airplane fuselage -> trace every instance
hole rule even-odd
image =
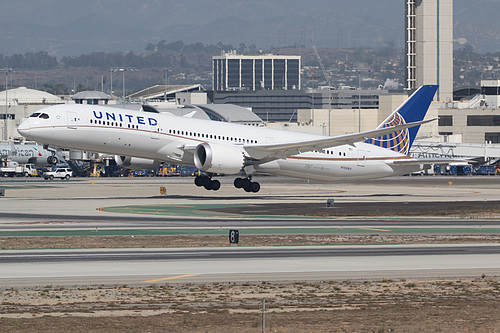
[[[16,151],[15,155],[12,150],[12,146],[8,144],[0,144],[0,155],[5,156],[6,159],[17,162],[19,164],[26,164],[31,163],[35,164],[39,166],[46,166],[51,165],[47,162],[47,158],[53,154],[49,151],[45,150],[42,145],[29,143],[23,144],[15,144],[14,146]]]
[[[187,118],[171,115],[128,110],[108,107],[85,105],[58,105],[42,109],[50,118],[29,118],[18,130],[30,140],[66,148],[151,159],[175,164],[194,165],[194,148],[202,143],[224,146],[241,152],[245,156],[245,148],[254,145],[274,144],[322,139],[329,137],[280,130],[199,119]],[[412,172],[421,169],[418,165],[404,166],[392,164],[392,161],[410,159],[406,155],[363,142],[358,142],[351,145],[344,145],[318,151],[310,151],[263,163],[251,160],[250,165],[258,172],[326,181],[334,181],[347,178],[358,179],[382,177]]]

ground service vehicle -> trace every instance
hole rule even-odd
[[[73,173],[73,171],[69,168],[62,167],[58,167],[53,171],[48,171],[43,173],[43,176],[45,180],[52,180],[55,178],[59,178],[63,179],[68,180],[72,177]]]
[[[0,165],[0,176],[7,177],[19,176],[23,175],[24,168],[16,162],[11,160],[2,161]]]

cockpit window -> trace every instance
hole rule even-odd
[[[49,119],[49,115],[45,113],[41,113],[37,112],[38,113],[32,113],[34,114],[30,115],[30,118],[36,118]]]

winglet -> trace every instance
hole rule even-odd
[[[197,111],[195,111],[197,110],[193,111],[189,113],[182,116],[182,117],[187,118],[191,118],[195,115]]]

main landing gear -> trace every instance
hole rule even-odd
[[[237,188],[242,188],[247,192],[251,192],[255,193],[259,192],[260,188],[260,184],[257,182],[253,182],[252,183],[251,178],[236,178],[234,181],[234,186]]]
[[[203,186],[206,190],[212,190],[216,191],[220,189],[221,183],[217,180],[212,180],[211,178],[211,174],[210,176],[206,175],[199,175],[201,176],[196,176],[195,181],[195,185],[199,187]]]
[[[212,175],[200,175],[195,177],[195,185],[199,187],[203,187],[207,190],[212,190],[216,191],[220,189],[221,185],[218,180],[212,180]],[[247,192],[251,192],[255,193],[259,192],[260,188],[260,184],[257,182],[252,182],[250,178],[236,178],[234,181],[234,186],[237,188],[242,188]]]

